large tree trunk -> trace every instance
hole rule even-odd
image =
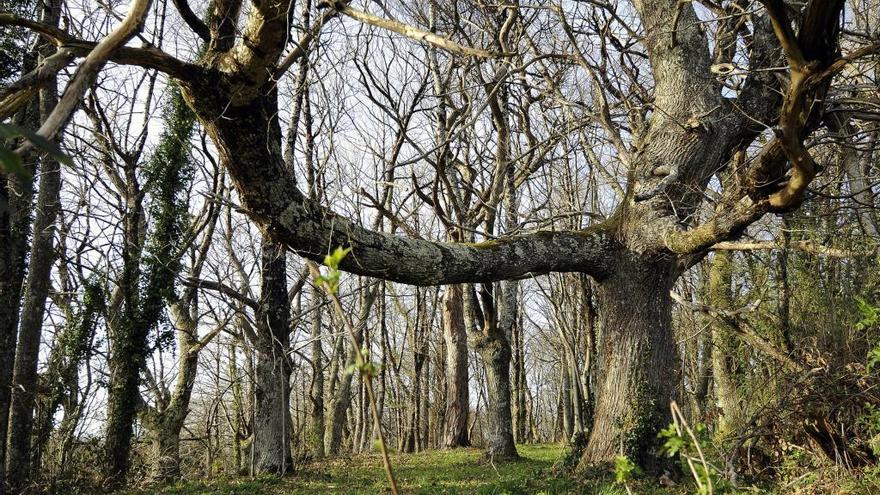
[[[465,447],[470,445],[468,434],[469,402],[468,360],[467,337],[463,308],[463,290],[461,285],[450,285],[444,294],[443,303],[443,322],[444,338],[446,346],[446,404],[442,444],[443,448]]]
[[[480,356],[486,370],[487,400],[487,430],[485,434],[488,444],[487,455],[494,459],[510,459],[519,457],[515,446],[511,408],[510,363],[512,354],[509,340],[510,326],[515,320],[512,313],[515,307],[515,299],[506,296],[515,296],[515,283],[507,283],[503,285],[502,296],[498,298],[498,310],[500,314],[496,316],[496,309],[491,285],[483,286],[481,292],[484,308],[479,303],[473,286],[465,286],[464,295],[466,323],[472,326],[470,339],[474,348]]]
[[[289,302],[287,294],[286,259],[284,248],[264,238],[261,255],[262,281],[261,303],[257,325],[258,331],[256,374],[254,440],[255,472],[280,475],[291,474],[293,467],[290,449],[291,427],[289,400],[290,363],[289,356]]]
[[[8,458],[7,462],[8,484],[13,490],[20,489],[30,479],[31,437],[33,426],[33,413],[36,400],[38,384],[37,373],[41,333],[45,311],[45,305],[51,284],[50,275],[55,256],[54,243],[56,218],[60,205],[60,190],[61,186],[60,165],[56,159],[48,156],[42,161],[39,192],[37,200],[29,267],[23,302],[13,376],[13,386],[9,422]],[[40,105],[41,119],[45,119],[57,103],[56,87],[52,84],[40,91]],[[57,24],[59,10],[57,5],[47,9],[46,15]]]
[[[138,345],[146,340],[145,332],[141,333],[139,328],[127,328],[127,325],[123,325],[128,336],[116,334],[111,345],[111,355],[109,359],[110,387],[108,394],[105,446],[105,452],[108,477],[116,483],[121,483],[128,470],[129,455],[133,433],[133,426],[139,405],[138,398],[140,379],[139,375],[145,361],[143,355],[143,345]]]
[[[151,482],[162,483],[177,479],[180,475],[180,455],[179,451],[180,441],[180,433],[183,421],[177,421],[169,415],[162,414],[156,422],[149,425],[150,433],[149,432],[152,452],[151,457],[150,476]]]
[[[487,375],[488,401],[487,417],[488,429],[488,448],[487,455],[493,459],[512,459],[518,457],[514,439],[511,409],[511,395],[510,372],[511,349],[509,343],[500,338],[494,339],[487,338],[477,345],[477,349],[483,359]]]
[[[669,293],[677,274],[672,262],[657,261],[653,263],[640,260],[621,260],[619,271],[599,285],[598,302],[602,334],[599,351],[598,385],[596,395],[595,419],[587,447],[580,461],[580,467],[610,461],[621,454],[648,468],[657,466],[657,432],[670,421],[669,402],[675,398],[678,382],[679,366],[671,322],[672,301]]]

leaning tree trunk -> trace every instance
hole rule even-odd
[[[463,309],[463,290],[461,285],[452,285],[447,288],[443,298],[443,307],[444,315],[443,322],[444,338],[446,346],[446,407],[444,417],[444,423],[442,444],[443,448],[465,447],[470,445],[468,434],[469,398],[468,363],[467,337]]]
[[[620,270],[599,285],[598,302],[602,336],[599,348],[599,366],[596,396],[595,420],[588,443],[580,462],[582,468],[597,463],[612,461],[617,455],[624,455],[647,468],[659,467],[657,459],[657,432],[670,421],[669,403],[676,395],[679,364],[672,329],[671,317],[672,303],[670,291],[677,275],[672,261],[647,262],[642,260],[629,259],[620,261]]]
[[[261,254],[262,276],[261,302],[257,325],[258,333],[255,391],[254,437],[253,444],[256,473],[269,473],[283,476],[292,472],[293,468],[290,448],[291,428],[289,401],[290,362],[288,354],[289,348],[289,320],[290,308],[287,292],[286,267],[286,256],[283,248],[264,239]]]

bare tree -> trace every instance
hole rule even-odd
[[[556,271],[588,273],[595,280],[601,330],[594,422],[581,464],[606,461],[623,452],[651,466],[657,429],[667,422],[667,403],[676,397],[679,368],[672,329],[670,290],[683,271],[701,259],[717,243],[735,238],[762,216],[799,207],[820,168],[808,149],[810,138],[820,134],[829,94],[835,90],[834,79],[850,62],[878,50],[877,42],[852,40],[844,56],[839,54],[843,1],[810,1],[801,8],[775,0],[710,3],[705,10],[674,0],[637,0],[620,8],[608,4],[540,9],[546,23],[562,30],[570,42],[564,51],[535,54],[526,37],[510,37],[518,9],[491,9],[500,39],[459,36],[440,36],[400,22],[359,11],[347,2],[324,4],[318,15],[291,44],[288,21],[291,3],[253,0],[243,25],[238,25],[242,1],[219,1],[209,25],[185,15],[186,24],[209,45],[199,59],[188,63],[154,48],[121,48],[109,55],[112,61],[155,69],[178,81],[187,101],[210,136],[239,195],[241,206],[271,240],[319,262],[330,246],[347,246],[353,250],[341,266],[352,273],[417,285],[482,283],[481,299],[489,302],[495,282]],[[494,149],[499,170],[508,171],[510,163],[507,81],[530,65],[555,58],[565,59],[590,87],[587,98],[564,98],[572,83],[550,79],[541,98],[549,106],[557,95],[587,109],[625,174],[627,182],[610,215],[587,228],[496,234],[495,209],[501,202],[511,174],[497,173],[486,199],[493,206],[479,217],[487,235],[482,242],[438,242],[369,229],[333,211],[301,191],[283,156],[277,81],[309,51],[317,33],[337,17],[345,17],[430,44],[477,64],[490,58],[484,73],[492,75],[486,100],[496,139]],[[613,35],[601,37],[605,52],[586,57],[568,18],[585,15],[579,9],[587,9],[624,32],[625,43]],[[4,14],[0,22],[29,28],[58,44],[89,45],[49,26]],[[498,339],[506,339],[508,316],[501,313],[516,293],[513,282],[500,285]],[[510,340],[493,362],[493,374],[509,374]],[[712,177],[729,170],[740,180],[714,195]],[[495,397],[495,407],[509,410],[509,400]],[[705,32],[706,16],[717,29],[711,37]],[[615,67],[608,64],[611,53],[624,61]]]

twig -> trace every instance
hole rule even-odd
[[[354,350],[355,363],[366,386],[372,414],[378,428],[381,454],[385,471],[389,481],[391,491],[394,495],[398,495],[398,490],[386,444],[377,404],[372,384],[372,374],[365,371],[366,361],[361,351],[355,331],[333,290],[321,277],[321,272],[313,261],[305,261],[310,272],[327,294],[330,299],[337,314],[342,321]]]

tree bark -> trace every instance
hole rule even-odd
[[[625,455],[644,467],[657,467],[657,432],[670,422],[669,402],[675,398],[677,389],[677,378],[680,372],[671,321],[672,300],[669,294],[677,274],[672,263],[665,260],[649,261],[632,258],[621,262],[619,271],[599,285],[598,294],[599,317],[602,330],[599,354],[599,366],[594,425],[579,466],[585,467],[591,464],[611,461],[618,455]]]
[[[54,248],[55,221],[59,207],[60,169],[56,159],[44,159],[34,225],[34,234],[26,287],[23,303],[13,378],[13,387],[9,423],[9,437],[7,467],[9,474],[8,484],[12,489],[21,488],[30,477],[31,440],[34,408],[38,391],[37,369],[46,299],[51,285],[50,274],[55,255]]]
[[[512,361],[513,383],[513,407],[514,437],[517,442],[522,443],[531,441],[528,423],[528,400],[530,396],[527,381],[525,366],[524,337],[522,318],[520,318],[520,322],[514,326],[512,334]]]
[[[716,320],[711,319],[712,348],[712,364],[716,398],[722,413],[717,422],[717,432],[721,439],[744,423],[744,412],[738,389],[737,370],[738,355],[740,354],[740,342],[732,335],[730,331]],[[710,265],[707,300],[709,305],[723,311],[733,310],[732,297],[732,288],[733,262],[731,252],[716,252]]]
[[[309,393],[310,405],[310,418],[311,422],[309,434],[309,448],[313,456],[319,459],[324,457],[325,453],[324,446],[325,424],[324,397],[324,365],[322,343],[322,300],[319,289],[314,288],[311,297],[312,298],[310,311],[312,315],[311,330],[311,338],[312,380]]]
[[[42,161],[39,190],[33,227],[33,236],[30,254],[30,262],[20,319],[18,344],[16,350],[13,378],[12,400],[10,409],[7,469],[9,487],[14,490],[21,489],[31,477],[31,435],[33,428],[33,413],[38,391],[37,369],[46,300],[51,286],[51,270],[55,257],[55,224],[60,205],[60,190],[61,186],[60,163],[48,155]],[[56,87],[52,84],[40,91],[40,104],[41,118],[45,118],[57,102]],[[48,16],[55,19],[56,25],[59,10],[57,6],[47,9]]]
[[[258,341],[256,346],[255,409],[254,439],[253,443],[256,473],[283,475],[292,473],[293,467],[290,448],[291,428],[289,401],[290,362],[289,355],[289,324],[290,306],[287,294],[286,255],[283,247],[264,239],[261,252],[262,282],[260,308],[257,325]]]
[[[34,192],[33,177],[24,177],[3,171],[0,174],[0,243],[5,248],[0,250],[0,495],[6,494],[5,472],[7,444],[6,440],[11,399],[13,373],[22,289],[26,267],[27,241],[30,230],[31,210]],[[39,126],[39,106],[35,103],[27,106],[18,118],[16,123],[32,129]],[[36,66],[36,55],[35,50],[26,54],[23,66],[24,73]],[[33,153],[24,157],[25,167],[32,175],[35,170]]]
[[[515,459],[519,457],[516,448],[513,433],[513,425],[511,411],[511,402],[510,367],[511,351],[509,343],[499,338],[488,338],[477,344],[477,349],[484,362],[487,376],[488,401],[487,414],[488,429],[487,433],[488,446],[487,455],[494,460],[503,459]]]
[[[442,447],[446,448],[465,447],[470,445],[468,433],[469,407],[469,388],[467,335],[463,310],[463,288],[459,285],[449,285],[446,290],[443,297],[443,321],[444,339],[446,346],[446,403]]]

